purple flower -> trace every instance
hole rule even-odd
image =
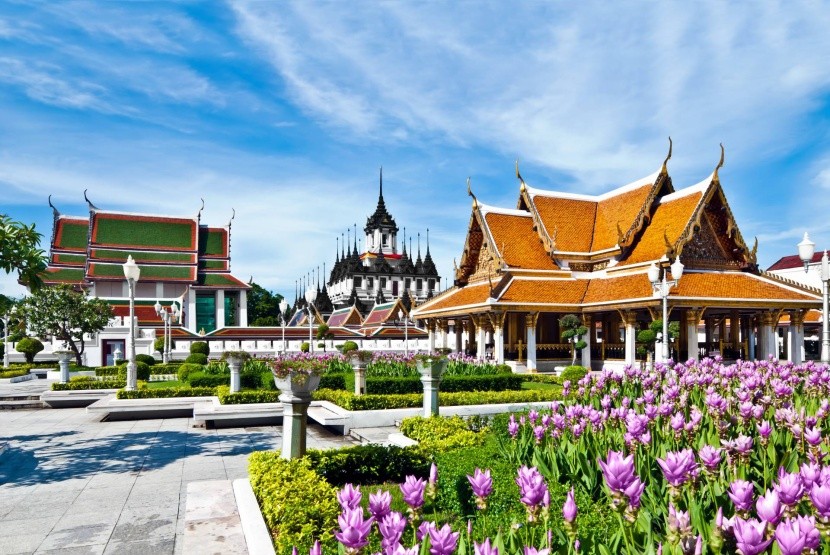
[[[563,506],[563,515],[564,519],[567,523],[571,523],[575,522],[577,515],[578,511],[577,506],[575,502],[574,495],[574,488],[572,487],[568,493],[565,502]]]
[[[626,489],[623,493],[628,497],[630,508],[636,509],[640,507],[640,502],[645,486],[637,476]]]
[[[321,555],[321,546],[319,542],[319,540],[315,540],[315,541],[309,552],[309,555]]]
[[[809,495],[813,505],[816,510],[817,514],[823,518],[830,518],[830,486],[814,484],[810,491]]]
[[[765,521],[773,525],[777,525],[783,514],[784,508],[779,499],[779,494],[774,490],[767,490],[766,494],[759,497],[756,502],[756,511],[758,516]]]
[[[754,489],[753,484],[744,480],[737,480],[731,483],[728,495],[733,502],[737,510],[743,511],[747,511],[751,509],[753,503]]]
[[[735,535],[738,551],[743,555],[757,555],[765,551],[772,541],[772,539],[764,540],[766,525],[763,521],[759,521],[755,519],[750,519],[746,520],[736,517],[734,523],[733,530]]]
[[[518,470],[518,475],[516,482],[520,489],[521,498],[520,501],[527,506],[529,522],[535,520],[536,511],[540,504],[549,505],[549,493],[544,479],[535,467],[522,466]]]
[[[811,516],[797,516],[796,519],[800,529],[805,538],[806,547],[813,550],[818,550],[821,540],[821,533],[816,527],[815,517]]]
[[[722,457],[722,449],[713,447],[713,446],[706,444],[699,450],[698,455],[706,469],[712,472],[717,471],[719,465],[720,465]]]
[[[393,555],[418,555],[420,551],[420,547],[419,544],[415,544],[413,547],[408,549],[399,543],[398,543],[393,552],[392,550],[391,553]]]
[[[532,546],[524,546],[523,553],[525,555],[549,555],[551,549],[546,549],[548,548],[538,550]],[[576,549],[578,552],[578,545]]]
[[[686,511],[677,510],[672,502],[669,502],[668,511],[668,531],[677,535],[682,538],[691,533],[691,526],[690,513]]]
[[[440,530],[435,527],[429,530],[430,544],[431,542],[430,553],[433,555],[449,555],[453,553],[456,548],[458,540],[460,534],[452,531],[449,525],[445,524]]]
[[[598,460],[600,466],[607,485],[612,492],[622,493],[631,483],[635,479],[633,455],[623,457],[621,453],[611,450],[608,454],[607,461]]]
[[[815,447],[821,443],[822,439],[821,433],[820,429],[812,427],[806,429],[804,433],[804,438],[806,442],[810,445]]]
[[[419,509],[424,503],[424,498],[426,483],[423,479],[412,476],[407,476],[404,483],[400,485],[400,489],[403,495],[403,500],[413,509]]]
[[[519,424],[515,420],[515,416],[511,414],[508,424],[508,432],[511,438],[515,438],[518,433],[519,429]]]
[[[425,521],[421,523],[416,532],[416,537],[418,541],[422,541],[425,536],[429,535],[430,531],[437,529],[436,523],[429,521]]]
[[[744,435],[740,435],[733,441],[733,447],[739,455],[746,455],[752,450],[753,446],[753,440],[751,437]]]
[[[381,542],[382,547],[386,550],[392,548],[399,542],[407,523],[407,519],[399,512],[389,512],[378,524],[379,530],[383,538]]]
[[[486,504],[484,502],[491,493],[493,484],[489,469],[482,472],[479,468],[475,468],[473,476],[467,475],[467,478],[471,485],[472,490],[477,499],[477,504],[481,510],[483,503],[486,508]]]
[[[665,459],[656,458],[656,460],[662,471],[667,482],[672,486],[677,487],[688,481],[689,473],[696,465],[694,455],[692,449],[685,449],[678,452],[668,452]]]
[[[801,530],[797,520],[793,519],[787,519],[779,524],[776,529],[774,536],[782,555],[801,555],[806,545],[806,537]]]
[[[293,545],[292,550],[292,555],[299,555],[299,553],[295,545],[294,547]]]
[[[489,538],[487,538],[482,544],[474,543],[474,551],[475,555],[499,555],[499,551],[495,546],[491,546]]]
[[[375,518],[379,523],[391,510],[391,504],[392,498],[389,492],[378,489],[376,494],[369,494],[369,511]]]
[[[374,518],[364,519],[363,511],[360,509],[345,509],[337,519],[340,526],[340,531],[335,533],[336,539],[348,549],[359,550],[368,544],[368,540]]]
[[[775,486],[775,490],[778,492],[781,502],[788,506],[796,505],[800,501],[804,494],[804,489],[801,478],[800,473],[795,473],[779,472],[779,477],[778,482]]]
[[[353,509],[359,508],[362,498],[362,494],[359,489],[359,486],[355,489],[351,483],[347,483],[337,494],[338,501],[342,510]]]
[[[432,462],[430,469],[429,477],[428,482],[431,485],[437,485],[438,473],[437,467],[434,462],[433,464]]]
[[[821,473],[821,468],[816,462],[806,462],[802,464],[799,474],[800,474],[802,482],[805,489],[808,490],[812,488],[813,484],[819,480]]]
[[[756,426],[759,434],[762,438],[767,439],[771,436],[772,428],[768,421],[765,420]]]

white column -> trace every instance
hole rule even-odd
[[[583,315],[583,321],[584,325],[588,330],[584,338],[586,345],[581,352],[581,365],[590,371],[591,369],[591,353],[592,341],[594,334],[594,327],[591,315],[585,314],[587,315]]]
[[[224,290],[217,290],[215,293],[216,326],[218,330],[225,326],[226,319],[225,318],[225,305],[224,301],[225,299]]]
[[[540,313],[530,313],[525,316],[526,330],[526,336],[527,354],[526,358],[528,371],[534,373],[537,369],[536,334],[536,330],[539,314]]]
[[[196,311],[196,292],[189,288],[185,302],[187,303],[187,311],[185,315],[185,325],[188,330],[194,333],[198,333]]]
[[[444,350],[448,349],[448,326],[449,328],[448,322],[444,320],[439,323],[439,326],[441,334],[441,345]]]
[[[454,321],[453,329],[454,333],[455,345],[455,353],[461,353],[463,348],[463,327],[462,323],[460,319],[456,318]]]
[[[241,290],[239,294],[239,316],[237,325],[241,327],[248,327],[247,302],[247,290]]]
[[[747,336],[748,350],[748,360],[756,360],[756,334],[753,319],[752,317],[748,317],[748,332]]]
[[[637,325],[636,314],[632,311],[627,311],[624,316],[625,332],[625,363],[631,365],[636,365],[636,323]]]
[[[695,361],[699,360],[698,327],[700,315],[700,311],[689,309],[686,314],[686,325],[687,347],[687,359],[695,360]]]
[[[775,356],[776,346],[772,332],[772,313],[766,312],[761,315],[760,336],[762,339],[759,343],[761,344],[762,348],[759,354],[761,357],[766,358],[771,355]]]
[[[505,314],[496,312],[491,315],[491,320],[494,330],[494,357],[498,365],[504,363],[504,324]]]
[[[428,336],[429,346],[429,352],[434,352],[436,347],[435,328],[435,320],[428,320],[427,323]]]
[[[789,360],[795,364],[801,364],[803,360],[802,350],[803,346],[803,313],[800,311],[794,311],[790,313],[790,323],[788,337],[788,350]]]
[[[479,360],[484,360],[485,358],[486,330],[484,321],[486,317],[482,315],[477,317],[476,322],[476,358]]]

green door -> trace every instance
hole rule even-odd
[[[205,333],[210,333],[216,329],[216,309],[215,294],[211,293],[205,294],[197,294],[196,301],[196,312],[197,332],[204,330]]]

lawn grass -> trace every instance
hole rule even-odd
[[[522,390],[540,390],[561,389],[561,385],[552,383],[532,382],[526,381],[522,383]]]
[[[189,388],[191,384],[181,381],[175,380],[173,381],[161,381],[147,382],[147,389],[156,389],[179,388]]]

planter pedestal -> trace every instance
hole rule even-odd
[[[290,374],[287,378],[275,378],[275,383],[281,392],[279,399],[283,406],[283,436],[281,458],[286,459],[292,459],[302,457],[306,451],[307,417],[308,408],[312,399],[311,394],[319,385],[320,376],[302,376],[302,380]]]
[[[70,361],[74,356],[70,353],[57,353],[60,373],[60,384],[67,384],[69,381],[69,365]]]
[[[358,396],[366,394],[366,372],[365,374],[366,367],[365,363],[352,362],[352,364],[355,374],[355,385],[354,394]]]
[[[431,416],[439,414],[439,387],[443,374],[446,369],[448,362],[447,360],[435,360],[430,362],[417,360],[416,365],[421,376],[421,380],[423,387],[423,416],[427,418]]]
[[[230,393],[236,393],[240,391],[240,369],[242,362],[242,358],[229,356],[226,359],[230,372]]]

